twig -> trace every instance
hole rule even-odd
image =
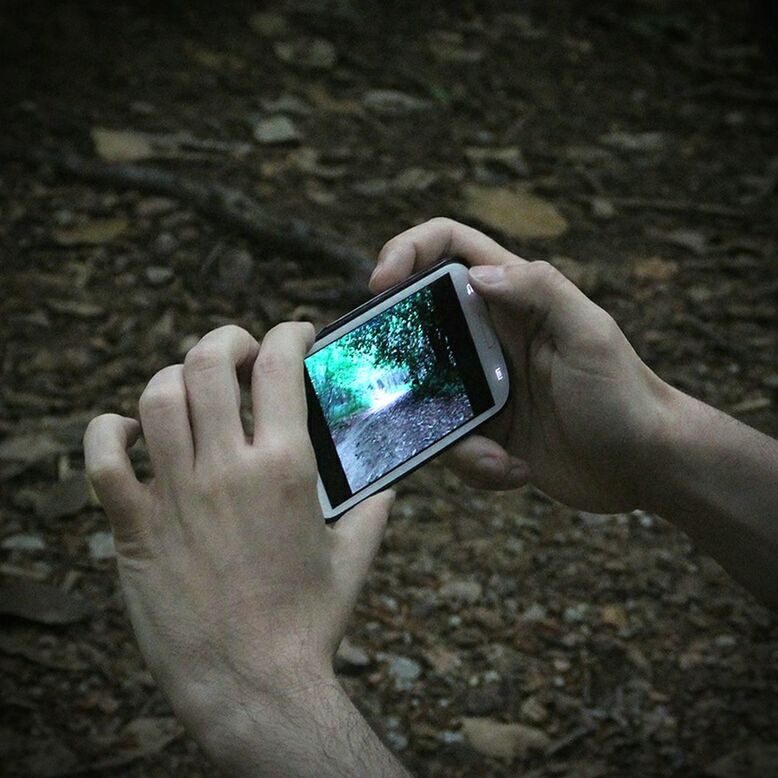
[[[55,153],[15,147],[0,146],[0,159],[18,161],[48,168],[58,175],[102,185],[168,196],[188,205],[204,215],[227,225],[248,238],[273,248],[293,254],[305,261],[318,261],[323,269],[346,276],[351,283],[343,290],[345,297],[367,297],[366,283],[374,264],[359,251],[344,245],[335,236],[317,229],[299,219],[281,220],[271,216],[254,200],[236,189],[179,175],[156,167],[125,164],[106,164],[69,153]]]

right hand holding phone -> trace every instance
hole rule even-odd
[[[614,320],[549,263],[524,261],[478,231],[449,219],[437,218],[401,233],[383,246],[370,288],[378,294],[443,257],[457,257],[471,265],[471,283],[488,305],[510,369],[511,398],[505,411],[482,428],[484,435],[474,435],[457,444],[447,456],[447,464],[471,486],[493,489],[516,488],[529,481],[553,498],[579,509],[600,512],[624,512],[639,507],[642,477],[661,429],[669,387],[642,362]]]

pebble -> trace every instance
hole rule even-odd
[[[229,248],[222,253],[218,260],[217,269],[219,284],[222,290],[229,294],[233,294],[244,291],[254,272],[254,258],[248,250],[241,248]]]
[[[113,558],[116,554],[113,535],[110,531],[97,531],[88,536],[88,545],[90,554],[93,559],[100,561]]]
[[[146,268],[145,275],[150,284],[154,286],[160,286],[165,284],[171,280],[175,272],[169,267],[153,265]]]
[[[365,93],[362,99],[364,105],[376,113],[386,115],[402,115],[428,109],[430,105],[429,101],[420,99],[406,93],[395,90],[383,89],[373,89]]]
[[[476,581],[468,580],[454,580],[448,582],[441,587],[439,591],[440,596],[454,601],[471,605],[481,599],[483,592],[481,584]]]
[[[28,533],[19,533],[4,538],[0,546],[5,550],[32,551],[44,550],[46,547],[45,542],[40,535]]]
[[[153,243],[152,250],[157,257],[169,257],[178,247],[179,243],[176,237],[171,232],[161,232],[156,238]]]
[[[393,678],[398,689],[404,690],[409,689],[412,685],[419,677],[422,671],[421,665],[414,660],[404,656],[396,656],[391,659],[388,670],[389,675]]]
[[[525,610],[521,617],[523,621],[531,622],[544,621],[547,617],[547,609],[538,603],[534,603]]]
[[[496,758],[511,759],[524,756],[534,750],[543,750],[549,745],[550,741],[548,737],[541,729],[517,723],[505,723],[488,718],[463,718],[462,723],[462,730],[464,738],[472,748],[483,755]]]
[[[350,672],[358,671],[370,665],[371,661],[370,657],[364,649],[351,643],[348,639],[344,637],[340,644],[335,655],[334,662],[335,672],[346,674]]]
[[[275,145],[295,143],[299,142],[302,137],[300,132],[292,120],[286,116],[282,115],[276,115],[260,120],[254,127],[253,134],[255,139],[262,145]]]

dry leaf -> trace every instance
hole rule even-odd
[[[464,207],[465,213],[486,225],[512,237],[523,239],[542,239],[558,237],[567,231],[568,223],[564,216],[549,202],[537,196],[524,191],[475,185],[468,185],[464,191]]]

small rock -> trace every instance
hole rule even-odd
[[[401,733],[391,730],[386,733],[387,741],[394,751],[404,751],[408,746],[409,742],[407,736]]]
[[[476,751],[490,757],[508,759],[525,756],[532,751],[542,750],[548,747],[550,741],[548,737],[541,729],[517,723],[505,723],[489,718],[463,718],[462,723],[462,732],[467,743]]]
[[[276,56],[284,62],[303,69],[318,70],[328,70],[334,67],[337,61],[337,52],[333,44],[324,39],[318,38],[300,39],[293,42],[279,42],[275,44],[274,49]]]
[[[547,617],[547,609],[538,603],[532,603],[523,613],[521,617],[522,620],[528,622],[536,622],[545,620]]]
[[[586,620],[589,609],[589,605],[585,603],[580,603],[567,607],[563,613],[563,618],[566,622],[573,623],[580,623]]]
[[[544,705],[534,696],[526,699],[520,707],[520,711],[523,718],[535,724],[540,724],[548,719],[548,711]]]
[[[632,270],[634,277],[641,281],[654,282],[666,282],[673,278],[677,273],[679,269],[678,263],[672,260],[665,260],[657,256],[637,261],[634,265]]]
[[[412,685],[419,677],[422,671],[421,665],[414,660],[403,656],[394,656],[391,661],[388,670],[389,675],[393,678],[398,689],[404,690],[409,689]]]
[[[454,580],[448,582],[441,587],[439,591],[439,595],[444,598],[471,605],[481,599],[483,591],[481,584],[476,581],[470,580]]]
[[[278,37],[284,35],[288,30],[288,25],[286,17],[272,12],[258,12],[251,15],[249,22],[251,29],[255,32],[265,37]]]
[[[334,666],[337,673],[347,674],[357,672],[370,665],[371,661],[370,657],[365,650],[351,643],[348,639],[344,637],[339,646],[335,655]]]
[[[175,252],[179,245],[177,238],[171,232],[161,232],[155,239],[152,246],[152,251],[157,257],[164,258],[169,256]]]
[[[616,209],[611,201],[602,197],[593,197],[591,203],[592,215],[596,218],[606,220],[614,217],[616,213]]]
[[[40,551],[46,548],[45,542],[40,535],[28,533],[19,533],[4,538],[0,546],[5,550],[32,551]]]
[[[396,90],[380,89],[376,89],[367,91],[362,99],[364,106],[376,113],[389,116],[406,114],[428,109],[431,105],[429,101],[420,99]]]
[[[493,148],[473,147],[466,149],[465,153],[469,161],[475,165],[476,169],[483,168],[487,171],[504,172],[520,177],[526,177],[529,173],[527,165],[519,148],[515,146]]]
[[[602,623],[612,626],[618,629],[623,629],[627,627],[628,623],[628,618],[625,610],[622,606],[614,604],[607,604],[602,607],[601,612],[601,619]]]
[[[252,254],[248,250],[241,248],[229,248],[220,255],[218,262],[217,269],[219,284],[222,290],[228,293],[237,293],[245,290],[246,286],[250,281],[254,272],[254,262]]]
[[[108,531],[96,531],[89,536],[88,541],[88,546],[91,557],[96,560],[100,561],[113,558],[116,556],[113,534]]]
[[[615,131],[600,137],[600,142],[604,145],[617,150],[628,152],[655,153],[663,150],[666,146],[666,139],[663,133],[659,132],[650,132],[634,133]]]
[[[97,219],[81,224],[70,227],[55,229],[52,235],[55,242],[62,246],[97,245],[108,243],[125,233],[130,225],[125,218],[106,218],[104,219]]]
[[[301,140],[301,134],[291,119],[283,115],[277,115],[259,121],[255,126],[253,132],[255,138],[260,144],[267,145],[274,145],[296,143]]]
[[[293,95],[283,95],[276,99],[263,101],[262,106],[264,110],[269,114],[280,114],[304,116],[310,115],[312,111],[310,105],[300,98]]]
[[[391,183],[392,189],[399,192],[416,191],[423,191],[427,189],[438,180],[438,176],[435,172],[421,168],[409,168],[396,176]]]
[[[173,270],[171,268],[163,266],[148,266],[145,271],[145,275],[150,284],[154,286],[160,286],[165,284],[171,280],[174,274]]]

